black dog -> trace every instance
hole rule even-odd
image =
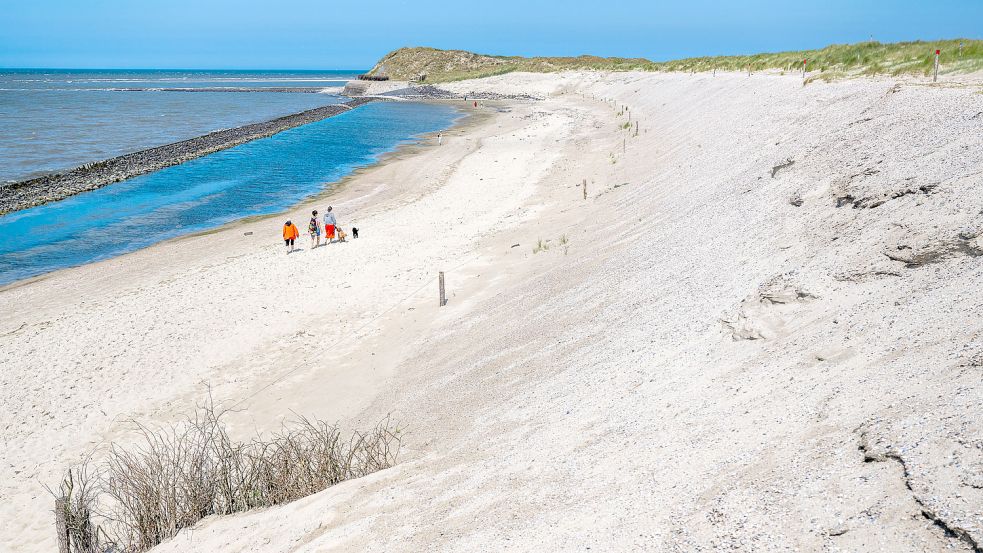
[[[352,231],[353,238],[358,238],[358,230],[355,226],[354,228],[353,226]]]

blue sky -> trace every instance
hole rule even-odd
[[[487,1],[385,0],[336,2],[297,0],[0,0],[0,67],[366,69],[388,51],[406,45],[458,48],[494,54],[638,56],[658,60],[700,55],[735,54],[814,48],[829,44],[867,40],[871,36],[882,42],[957,37],[983,38],[983,0],[867,0],[710,2],[706,0],[566,1],[516,0]]]

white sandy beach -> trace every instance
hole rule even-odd
[[[52,551],[56,540],[47,485],[101,444],[133,440],[126,420],[173,423],[207,396],[239,409],[230,420],[241,437],[274,429],[296,412],[363,428],[390,414],[407,430],[398,466],[280,507],[206,520],[156,549],[169,552],[458,551],[981,551],[983,541],[983,257],[983,86],[972,79],[933,86],[912,80],[853,80],[804,86],[796,75],[566,73],[550,75],[518,74],[447,84],[449,90],[535,94],[539,102],[484,103],[474,121],[359,173],[331,196],[303,204],[286,215],[246,222],[0,290],[0,551]],[[346,242],[285,255],[279,228],[288,217],[304,228],[311,209],[331,204],[344,228],[359,227],[361,237]],[[449,304],[437,307],[437,271],[447,274]]]

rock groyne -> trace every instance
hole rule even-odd
[[[474,92],[464,93],[451,91],[431,85],[420,85],[401,88],[377,94],[383,97],[393,97],[411,100],[458,100],[462,99],[473,100],[511,100],[534,101],[543,99],[538,97],[526,94],[505,94],[493,92]]]
[[[11,212],[63,199],[73,195],[177,164],[257,139],[271,136],[282,131],[302,125],[322,120],[379,99],[375,98],[356,98],[344,103],[320,107],[271,120],[212,132],[202,136],[83,165],[64,172],[53,173],[22,181],[0,185],[0,215]]]

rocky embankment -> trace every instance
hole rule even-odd
[[[392,81],[351,81],[347,83],[343,90],[342,94],[349,97],[367,97],[388,98],[406,100],[485,100],[539,100],[543,98],[524,93],[504,93],[486,90],[478,91],[455,91],[428,84],[419,84],[408,81]]]
[[[379,99],[366,97],[353,99],[347,102],[316,108],[267,121],[214,132],[194,138],[148,149],[80,166],[65,172],[54,173],[23,181],[0,185],[0,215],[62,199],[77,194],[180,163],[257,139],[271,136],[279,132],[302,125],[322,120]]]
[[[506,94],[495,92],[485,91],[471,92],[466,94],[451,91],[431,85],[423,85],[394,90],[380,95],[418,100],[444,100],[463,99],[486,100],[538,100],[543,99],[527,94]]]

